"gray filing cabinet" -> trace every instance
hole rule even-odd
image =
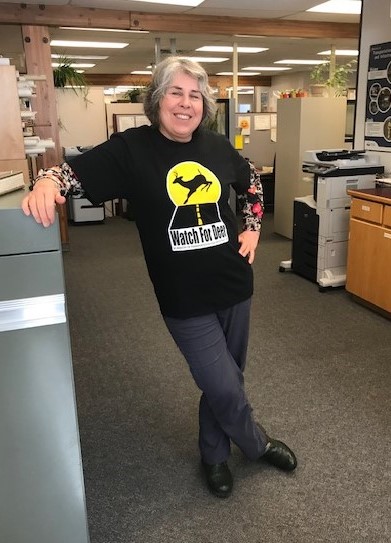
[[[69,332],[67,321],[61,248],[58,221],[53,227],[45,228],[23,214],[19,206],[25,193],[23,189],[0,197],[0,541],[5,543],[89,543],[85,496],[73,377]]]

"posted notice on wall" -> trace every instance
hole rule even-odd
[[[365,148],[370,150],[385,151],[391,152],[391,42],[374,45],[370,46],[367,85],[366,110],[365,133]]]

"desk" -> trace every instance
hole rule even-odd
[[[352,198],[350,215],[346,290],[361,299],[391,315],[391,283],[390,279],[391,263],[391,188],[373,188],[375,189],[352,190],[347,191]]]

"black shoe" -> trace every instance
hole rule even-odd
[[[206,476],[207,483],[210,491],[216,496],[220,498],[227,498],[231,494],[233,486],[233,479],[229,468],[226,462],[211,465],[207,464],[202,461],[202,465],[204,469]]]
[[[261,456],[261,460],[263,460],[272,465],[282,470],[287,471],[292,471],[296,468],[297,464],[297,460],[294,453],[290,449],[287,445],[280,441],[273,439],[269,438],[269,441],[267,445],[266,452]]]

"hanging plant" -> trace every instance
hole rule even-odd
[[[71,66],[72,61],[66,57],[60,57],[59,62],[59,66],[53,69],[53,73],[54,85],[57,88],[71,87],[76,94],[80,93],[85,98],[87,97],[88,91],[86,79],[83,73],[78,72],[77,69]]]

